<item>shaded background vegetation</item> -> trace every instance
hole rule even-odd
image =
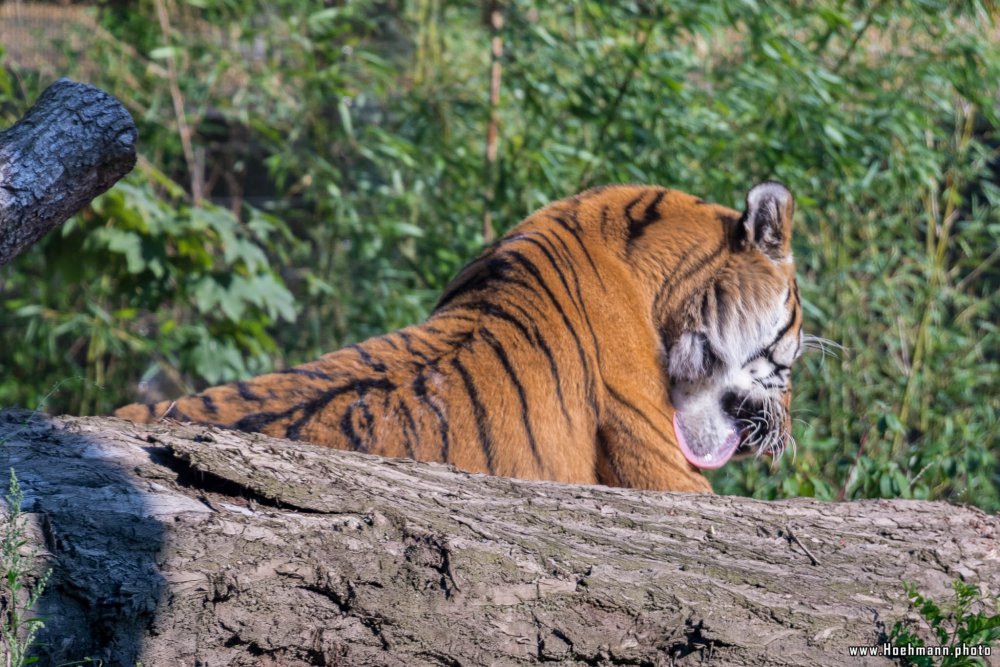
[[[797,257],[808,331],[835,342],[830,355],[808,354],[795,371],[796,456],[733,463],[712,476],[717,491],[769,498],[786,496],[943,498],[1000,509],[998,294],[1000,45],[996,7],[988,2],[721,1],[631,2],[508,0],[504,2],[232,0],[120,0],[96,6],[0,4],[0,45],[7,50],[0,76],[0,125],[8,125],[59,75],[91,82],[113,93],[133,112],[140,129],[140,164],[132,175],[31,251],[0,270],[0,406],[23,405],[55,412],[101,413],[135,398],[173,394],[305,361],[333,348],[422,319],[449,278],[483,246],[485,219],[498,234],[546,202],[603,182],[647,182],[672,186],[737,208],[753,182],[781,179],[798,195]],[[490,115],[490,45],[494,32],[503,42],[498,159],[488,164],[484,152]],[[491,28],[490,8],[501,11],[503,27]]]

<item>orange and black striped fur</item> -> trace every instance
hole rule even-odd
[[[788,439],[789,366],[799,354],[801,314],[790,249],[792,198],[781,184],[767,182],[750,190],[743,214],[677,191],[651,186],[608,186],[552,203],[527,218],[460,272],[426,322],[359,343],[290,369],[213,388],[174,401],[123,406],[114,415],[140,423],[165,417],[250,431],[387,456],[447,462],[465,470],[514,477],[680,491],[712,491],[698,469],[716,467],[736,452],[780,452]]]

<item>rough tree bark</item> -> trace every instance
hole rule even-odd
[[[35,104],[20,121],[0,134],[0,265],[5,264],[110,187],[135,166],[137,131],[131,116],[115,98],[94,87],[61,78],[44,91]]]
[[[913,582],[925,593],[945,596],[950,581],[958,576],[990,591],[1000,590],[1000,521],[975,509],[930,502],[872,501],[834,504],[804,500],[764,502],[744,498],[658,493],[520,481],[466,474],[443,465],[384,459],[207,427],[167,424],[146,427],[100,418],[48,418],[25,412],[0,412],[0,464],[15,468],[27,495],[34,542],[54,573],[39,610],[48,620],[42,640],[43,663],[93,657],[114,665],[527,665],[548,662],[565,665],[816,665],[863,664],[847,655],[847,645],[877,644],[907,608],[901,581]],[[865,664],[894,664],[882,657]]]

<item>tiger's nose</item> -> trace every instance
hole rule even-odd
[[[740,397],[736,392],[728,392],[722,397],[721,406],[724,412],[735,420],[745,419],[749,419],[762,411],[763,405],[745,397]]]

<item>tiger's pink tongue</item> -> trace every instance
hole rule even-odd
[[[718,468],[725,464],[732,456],[740,443],[740,437],[738,432],[734,430],[718,448],[703,452],[695,453],[688,444],[681,425],[679,415],[675,411],[673,420],[673,424],[678,443],[682,452],[689,463],[699,468],[710,469]]]

